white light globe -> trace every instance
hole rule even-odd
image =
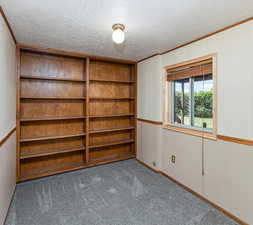
[[[123,30],[119,28],[118,28],[114,30],[112,34],[112,38],[115,43],[118,44],[119,44],[123,43],[125,39],[125,35]]]

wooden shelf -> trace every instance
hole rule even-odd
[[[24,99],[37,100],[84,100],[87,98],[85,97],[27,97],[21,96],[20,99]]]
[[[79,79],[71,79],[65,78],[49,77],[45,77],[33,76],[21,75],[20,78],[23,79],[28,79],[41,80],[45,80],[60,81],[75,82],[86,82],[85,80]]]
[[[106,128],[100,129],[90,130],[89,133],[91,134],[100,133],[113,132],[118,131],[131,130],[136,128],[132,126],[129,127],[125,127],[111,128]]]
[[[85,136],[85,133],[80,133],[76,134],[63,135],[47,136],[36,137],[26,138],[22,138],[21,137],[20,142],[25,142],[40,141],[47,140],[60,139],[67,138],[76,137]]]
[[[135,81],[126,81],[114,80],[110,80],[96,79],[90,79],[90,82],[98,82],[113,83],[117,83],[128,84],[135,83]]]
[[[84,119],[87,117],[83,116],[74,116],[72,117],[47,117],[31,118],[21,118],[20,121],[22,122],[26,122],[41,121],[46,121],[61,120],[71,120],[80,119]]]
[[[40,157],[52,155],[59,154],[67,153],[72,152],[85,150],[85,148],[84,146],[80,146],[78,147],[73,148],[57,149],[40,150],[39,150],[31,152],[25,152],[21,153],[20,158],[20,159],[24,159]]]
[[[122,140],[109,142],[105,142],[91,145],[90,144],[89,148],[93,149],[91,148],[96,148],[105,147],[117,145],[128,144],[133,143],[134,141],[133,139],[130,139],[126,140]]]
[[[105,100],[132,100],[136,99],[133,97],[119,97],[121,98],[117,97],[119,98],[115,97],[111,97],[113,98],[107,97],[90,97],[90,100],[104,101]]]
[[[91,115],[88,117],[93,118],[103,118],[118,117],[130,117],[135,115],[133,114],[129,113],[131,114],[119,114],[105,115]]]
[[[108,163],[110,163],[118,161],[125,160],[133,158],[134,158],[137,156],[133,153],[128,153],[123,155],[117,156],[109,156],[101,158],[95,159],[91,159],[88,164],[88,166],[93,166],[100,165]]]
[[[22,181],[34,179],[57,174],[85,168],[114,162],[122,160],[126,160],[131,158],[135,158],[135,154],[131,153],[128,153],[123,155],[105,158],[99,159],[91,159],[87,164],[82,161],[83,162],[74,162],[65,164],[57,165],[49,167],[38,168],[30,169],[24,172],[24,170],[21,174],[19,181]]]
[[[87,167],[83,161],[79,162],[74,162],[62,164],[58,164],[54,166],[46,167],[32,168],[28,170],[21,172],[21,175],[19,181],[29,180],[32,179],[48,176],[71,171]]]

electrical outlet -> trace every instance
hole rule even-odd
[[[174,165],[176,161],[176,156],[174,155],[172,155],[171,157],[171,161]]]
[[[156,162],[154,160],[152,163],[154,167],[156,166]]]

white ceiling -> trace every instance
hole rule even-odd
[[[139,60],[155,53],[162,52],[229,25],[250,17],[253,15],[253,0],[0,0],[0,3],[3,8],[16,37],[19,42],[24,44],[35,45],[96,55],[121,58],[135,60]],[[112,30],[111,28],[114,23],[123,23],[126,27],[126,40],[124,44],[118,46],[112,42],[111,36]]]

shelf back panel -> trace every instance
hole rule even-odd
[[[83,162],[83,154],[81,150],[77,152],[66,153],[58,155],[48,156],[37,158],[33,158],[22,160],[21,169],[21,174],[27,174],[28,177],[34,175],[39,174],[43,175],[46,171],[56,171],[64,165],[70,165],[79,164]]]
[[[120,84],[115,83],[111,83],[95,82],[96,83],[91,83],[89,89],[90,87],[90,95],[91,97],[102,98],[108,97],[109,98],[126,98],[133,97],[129,94],[131,94],[131,90],[130,92],[131,87],[130,85]]]
[[[21,96],[30,97],[85,97],[84,95],[85,91],[85,87],[82,83],[70,82],[59,81],[43,80],[23,79],[25,80],[21,80]]]
[[[90,156],[89,156],[91,160],[99,160],[97,161],[108,160],[114,158],[120,157],[120,156],[129,154],[131,151],[131,145],[120,145],[116,146],[112,146],[103,148],[99,148],[91,150],[90,152]]]
[[[92,79],[110,80],[127,81],[131,81],[131,68],[129,65],[116,63],[107,62],[95,61],[91,61],[90,66],[90,74],[89,78]]]
[[[82,133],[84,130],[84,124],[82,120],[58,120],[56,121],[47,121],[29,122],[23,123],[21,127],[21,138],[25,138],[36,137],[45,136],[64,135],[69,134]]]
[[[110,118],[95,118],[91,120],[90,121],[90,130],[110,128],[117,128],[124,127],[128,127],[134,124],[131,123],[131,118],[127,117],[122,117],[120,118],[116,117],[112,117]]]
[[[44,117],[71,116],[84,116],[85,114],[85,104],[83,100],[74,100],[76,101],[70,100],[31,100],[27,99],[29,100],[22,100],[21,103],[21,118],[31,118]]]
[[[21,153],[26,153],[30,152],[30,153],[38,151],[54,149],[64,149],[69,148],[69,149],[85,146],[85,139],[82,137],[72,137],[70,138],[63,139],[59,140],[47,140],[36,142],[25,142],[21,144]]]
[[[21,75],[33,76],[38,77],[64,78],[71,79],[84,79],[85,77],[84,71],[85,71],[84,65],[84,60],[75,58],[60,56],[49,55],[41,53],[35,53],[27,51],[21,51]]]
[[[89,144],[92,145],[102,143],[108,143],[116,141],[125,140],[131,139],[131,131],[116,131],[118,132],[104,133],[91,134],[89,140]]]

